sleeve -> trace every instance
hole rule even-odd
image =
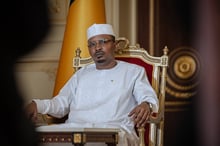
[[[64,116],[69,113],[70,107],[69,107],[71,102],[73,99],[75,95],[75,90],[77,86],[77,82],[76,77],[74,74],[67,82],[56,96],[50,99],[33,99],[33,101],[35,101],[37,105],[38,114],[39,113],[44,114],[48,114],[53,116],[56,117],[60,118]]]
[[[151,85],[147,77],[147,75],[144,68],[140,67],[140,69],[136,75],[136,79],[134,85],[134,89],[133,93],[138,103],[139,104],[143,102],[147,102],[151,104],[152,106],[152,111],[154,112],[158,112],[159,107],[159,103],[158,98],[155,91]]]

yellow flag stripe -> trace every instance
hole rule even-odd
[[[71,76],[74,72],[74,70],[72,66],[72,62],[73,58],[75,55],[75,49],[79,47],[82,51],[81,56],[84,57],[88,57],[89,55],[87,47],[87,34],[86,32],[88,27],[94,23],[106,23],[105,12],[105,5],[104,0],[75,0],[70,6],[67,18],[66,28],[65,29],[64,36],[60,58],[57,73],[54,89],[54,91],[53,96],[57,95],[59,91]]]

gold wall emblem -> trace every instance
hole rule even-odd
[[[170,95],[175,98],[181,99],[185,99],[190,98],[196,95],[197,93],[197,87],[199,83],[198,79],[200,70],[200,66],[201,66],[198,52],[194,49],[189,47],[183,46],[172,50],[169,54],[169,65],[167,79],[167,83],[166,92]]]

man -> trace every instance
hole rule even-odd
[[[114,54],[114,50],[116,46],[114,33],[111,25],[107,24],[94,24],[88,28],[87,32],[89,52],[95,63],[82,68],[73,75],[60,91],[58,95],[51,99],[47,99],[43,100],[35,99],[28,106],[29,115],[33,116],[32,118],[36,119],[37,113],[48,114],[57,117],[62,117],[68,114],[68,118],[65,123],[73,127],[104,127],[119,128],[121,129],[118,146],[138,146],[138,138],[136,134],[135,127],[144,126],[146,123],[151,111],[157,112],[158,108],[158,101],[156,95],[147,78],[146,73],[144,68],[140,66],[121,61],[115,59]]]

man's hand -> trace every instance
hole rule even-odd
[[[27,115],[29,119],[31,119],[35,124],[37,121],[37,114],[38,114],[37,110],[37,106],[35,102],[33,101],[27,105],[25,109]]]
[[[137,106],[130,112],[128,116],[131,117],[132,117],[133,120],[135,125],[136,125],[137,128],[142,126],[144,127],[147,123],[147,121],[151,113],[151,109],[149,103],[145,102],[142,102],[141,104]]]

